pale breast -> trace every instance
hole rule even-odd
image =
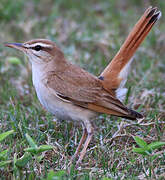
[[[78,121],[82,121],[85,119],[92,119],[96,117],[98,115],[95,112],[75,105],[70,102],[66,102],[62,100],[58,97],[54,91],[46,87],[42,81],[43,77],[43,75],[41,71],[39,72],[35,71],[32,75],[33,77],[33,84],[36,90],[37,96],[40,102],[47,110],[53,114],[60,120]]]

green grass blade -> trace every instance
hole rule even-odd
[[[7,152],[10,150],[7,149],[1,152],[0,153],[0,160],[4,160],[6,158],[7,154]]]
[[[147,146],[147,144],[144,140],[137,136],[135,136],[133,137],[135,141],[139,146],[139,147],[144,148],[148,147]]]
[[[24,149],[25,152],[28,152],[36,154],[37,152],[37,148],[31,148],[33,147]]]
[[[53,146],[47,145],[42,145],[37,148],[37,152],[40,153],[46,151],[54,149],[53,148]]]
[[[25,153],[21,158],[17,159],[15,164],[16,164],[17,167],[22,167],[26,166],[28,162],[32,159],[32,155],[30,153],[26,152]]]
[[[165,146],[165,142],[152,142],[154,143],[150,143],[148,146],[148,147],[150,150],[154,150],[161,147],[161,146]]]
[[[11,130],[0,134],[0,143],[2,141],[8,136],[14,133],[14,130]]]
[[[37,148],[37,145],[31,137],[27,134],[25,134],[27,140],[29,144],[32,148]]]
[[[144,148],[135,148],[134,146],[133,151],[133,152],[144,155],[148,155],[148,154],[145,150]]]
[[[2,167],[11,163],[12,161],[13,160],[10,160],[6,161],[1,161],[0,163],[0,167]]]

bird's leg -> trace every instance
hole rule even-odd
[[[76,166],[80,163],[81,163],[82,160],[85,154],[86,154],[87,148],[92,138],[93,134],[94,131],[92,126],[89,120],[85,121],[84,120],[84,124],[86,128],[87,132],[87,136],[86,140],[84,144],[84,146],[80,154],[80,156],[76,164]]]
[[[73,162],[73,161],[78,155],[82,146],[82,145],[84,142],[87,136],[87,131],[85,127],[84,128],[84,124],[83,126],[82,124],[83,132],[81,139],[77,148],[73,156],[72,157],[71,162]]]
[[[80,156],[76,164],[77,166],[80,162],[81,164],[81,162],[83,158],[86,153],[87,148],[92,138],[93,134],[94,133],[88,133],[87,139],[86,140],[84,144],[84,146],[80,154]]]

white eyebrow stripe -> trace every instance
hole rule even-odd
[[[36,43],[32,44],[25,44],[24,46],[28,48],[32,48],[38,45],[42,47],[44,47],[51,48],[52,46],[48,44],[42,43]]]

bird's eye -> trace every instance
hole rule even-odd
[[[34,50],[39,51],[43,48],[39,45],[36,45],[34,48]]]

